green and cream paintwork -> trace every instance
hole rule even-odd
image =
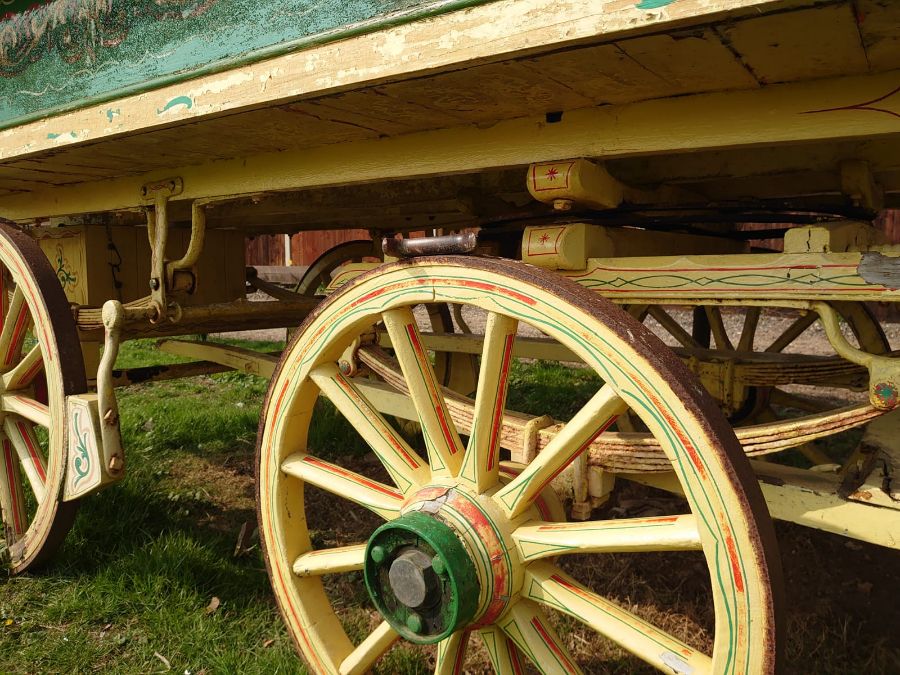
[[[390,520],[411,509],[433,514],[458,532],[478,570],[482,596],[470,630],[480,631],[498,672],[521,672],[522,654],[546,673],[581,672],[574,658],[554,633],[542,607],[565,611],[663,670],[686,673],[764,673],[774,669],[774,611],[778,603],[773,552],[759,530],[769,527],[759,493],[727,428],[712,419],[698,393],[673,383],[686,376],[674,364],[656,356],[665,350],[640,325],[624,317],[608,303],[551,274],[530,270],[526,276],[516,262],[444,259],[391,265],[353,282],[320,306],[288,349],[270,387],[259,444],[260,526],[273,588],[292,635],[316,673],[364,672],[400,637],[384,624],[358,646],[349,641],[323,588],[320,574],[363,568],[364,554],[361,544],[323,552],[313,550],[304,516],[303,487],[306,481],[366,507]],[[314,458],[306,440],[318,393],[335,394],[333,365],[357,336],[384,320],[419,418],[439,428],[427,433],[430,457],[439,460],[432,473],[412,474],[402,455],[394,452],[391,434],[372,445],[389,472],[415,484],[413,489],[390,486]],[[565,523],[537,504],[550,480],[623,409],[631,409],[645,422],[671,460],[692,512],[665,522],[630,521]],[[576,552],[687,550],[703,550],[712,580],[717,627],[713,655],[703,655],[563,575],[551,557]],[[518,323],[534,326],[572,350],[607,383],[531,465],[501,475],[490,460],[497,408],[504,405],[507,341]],[[472,428],[458,430],[449,416],[441,418],[442,391],[429,388],[431,366],[415,347],[419,334],[409,310],[422,302],[462,303],[486,310],[490,317]],[[459,631],[439,645],[436,672],[455,672],[466,644]],[[359,411],[371,408],[338,393],[331,401],[369,440],[377,436]],[[455,467],[446,460],[459,453],[459,434],[474,438]],[[474,433],[483,424],[493,431]]]
[[[0,129],[67,110],[147,90],[319,44],[328,43],[475,4],[480,0],[296,0],[55,0],[0,8]],[[180,106],[189,109],[194,105],[190,96],[173,96],[156,111],[161,116]],[[121,111],[114,105],[105,112],[110,123]]]

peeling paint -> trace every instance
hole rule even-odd
[[[157,110],[157,114],[160,115],[164,114],[178,106],[185,106],[189,111],[193,106],[193,100],[187,96],[178,96],[169,101],[163,108]]]

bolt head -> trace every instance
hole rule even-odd
[[[379,546],[375,546],[370,550],[370,555],[373,561],[378,564],[383,563],[387,556],[387,551],[383,547]]]
[[[155,291],[159,289],[160,287],[160,280],[157,278],[151,278],[150,281],[150,286],[151,290]]]
[[[439,555],[435,555],[432,559],[431,566],[435,573],[439,575],[443,575],[446,571],[446,567],[443,560],[441,559]]]
[[[345,360],[341,360],[338,365],[339,369],[342,374],[347,375],[351,374],[352,368],[350,363]]]
[[[418,614],[414,613],[410,613],[407,618],[406,623],[407,627],[414,633],[420,633],[423,628],[423,622],[421,618]]]

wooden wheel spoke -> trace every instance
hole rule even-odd
[[[281,465],[282,470],[286,473],[334,494],[345,498],[369,509],[386,519],[390,520],[397,517],[404,500],[402,493],[387,485],[367,478],[359,474],[301,452],[290,455]]]
[[[28,521],[18,460],[11,442],[5,436],[0,443],[0,498],[0,507],[2,507],[3,522],[8,538],[16,539],[24,534],[28,528]]]
[[[301,577],[316,576],[362,570],[364,565],[366,544],[360,544],[326,549],[312,550],[297,557],[292,566],[294,574]]]
[[[382,315],[421,424],[433,474],[457,476],[463,457],[462,445],[456,428],[449,412],[413,314],[409,307],[387,311]]]
[[[582,672],[558,636],[540,607],[528,600],[519,600],[500,622],[500,626],[508,638],[546,675],[574,675]]]
[[[570,615],[652,665],[666,672],[712,673],[712,663],[708,656],[690,647],[674,637],[586,588],[553,565],[543,562],[537,562],[528,567],[523,588],[523,596]]]
[[[19,287],[16,287],[9,304],[0,333],[0,363],[5,368],[15,362],[18,356],[30,322],[30,313],[22,291]]]
[[[705,310],[715,342],[717,349],[721,350],[734,351],[734,347],[729,337],[725,327],[720,308],[713,306],[706,306]]]
[[[479,631],[492,664],[497,675],[522,675],[525,671],[522,654],[514,642],[508,638],[504,632],[495,626],[490,626]]]
[[[683,347],[690,348],[702,348],[702,345],[689,333],[669,314],[661,307],[653,305],[648,308],[647,313],[653,318],[680,343]]]
[[[48,406],[29,397],[21,395],[7,394],[2,396],[2,410],[6,412],[13,413],[22,417],[38,425],[46,428],[50,428],[51,418],[50,411]]]
[[[514,517],[524,512],[539,493],[601,434],[606,430],[627,407],[610,385],[604,385],[558,433],[520,475],[493,496],[508,513],[509,517]]]
[[[359,675],[369,672],[374,663],[401,637],[385,620],[358,646],[340,663],[339,674],[344,675]]]
[[[2,376],[2,382],[4,390],[8,391],[22,389],[30,385],[38,374],[42,371],[44,366],[41,346],[37,344],[29,350],[16,366]]]
[[[429,471],[426,463],[393,428],[376,408],[351,380],[341,373],[335,364],[329,363],[315,369],[310,375],[320,389],[353,426],[380,459],[403,494],[426,483],[429,477]]]
[[[523,560],[529,561],[563,554],[586,553],[638,552],[684,550],[703,550],[695,517],[688,515],[635,518],[616,520],[561,523],[529,522],[519,528],[512,534]]]
[[[509,378],[509,371],[518,324],[517,320],[491,312],[487,319],[474,411],[473,425],[464,457],[461,478],[475,487],[478,492],[483,492],[497,482],[500,457],[500,436]]]
[[[463,668],[470,635],[468,630],[460,630],[438,643],[436,656],[435,675],[459,675],[463,674]]]
[[[43,452],[31,422],[12,416],[7,416],[3,424],[4,431],[8,439],[12,442],[36,499],[39,504],[45,500],[47,488],[46,483],[47,468]]]
[[[818,319],[818,315],[814,312],[810,311],[805,315],[798,318],[777,338],[764,350],[767,352],[781,352],[794,341],[814,323]]]
[[[753,348],[756,332],[761,312],[761,307],[755,306],[747,309],[743,326],[738,346],[738,351],[747,352],[751,352]]]

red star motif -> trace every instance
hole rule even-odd
[[[546,174],[546,178],[550,181],[554,181],[557,176],[559,172],[558,171],[555,167],[551,167],[547,172]]]
[[[548,234],[544,233],[539,238],[540,245],[541,244],[545,244],[549,241],[550,237]]]

